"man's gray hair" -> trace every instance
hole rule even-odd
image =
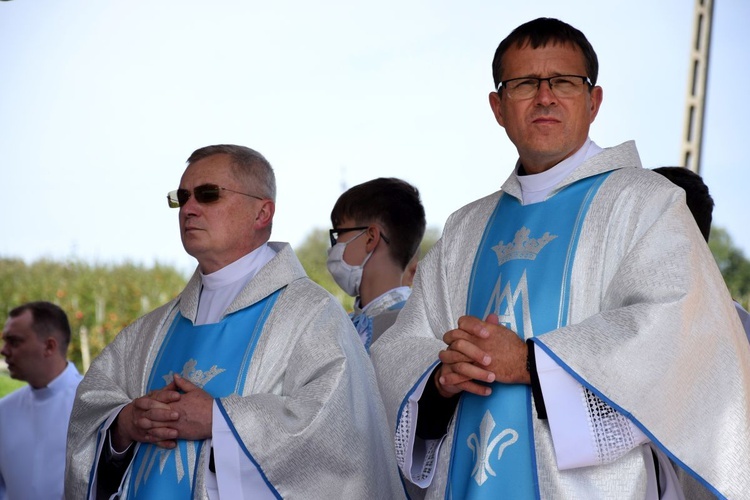
[[[188,165],[208,157],[218,154],[228,154],[232,160],[233,173],[237,176],[238,180],[244,183],[248,188],[254,190],[249,193],[276,201],[276,185],[274,171],[267,159],[260,153],[250,148],[244,146],[223,144],[203,147],[193,152],[187,160]]]

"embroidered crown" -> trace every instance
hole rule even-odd
[[[543,247],[558,236],[545,232],[543,236],[537,239],[529,238],[530,230],[523,226],[515,235],[514,240],[506,245],[502,240],[497,245],[492,247],[493,251],[497,254],[499,266],[511,260],[519,259],[534,260]]]
[[[183,366],[181,376],[201,388],[202,388],[216,376],[226,370],[219,368],[215,365],[207,371],[196,369],[197,365],[197,360],[193,359],[189,359]],[[167,384],[173,380],[174,372],[170,371],[168,374],[163,376],[163,378]]]

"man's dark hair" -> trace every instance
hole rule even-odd
[[[404,270],[418,250],[426,228],[425,212],[421,202],[418,189],[405,181],[395,178],[378,178],[350,188],[339,197],[331,212],[331,221],[334,228],[340,227],[341,221],[346,218],[351,219],[358,225],[376,222],[383,226],[384,233],[390,242],[389,247],[391,256]]]
[[[26,311],[30,311],[33,319],[32,328],[39,339],[45,339],[52,335],[58,337],[60,350],[63,354],[67,353],[67,349],[71,338],[71,330],[66,313],[58,306],[52,303],[44,301],[36,301],[24,304],[14,308],[10,311],[9,316],[13,318],[20,316]]]
[[[581,31],[559,20],[552,18],[539,18],[528,22],[518,27],[500,43],[495,53],[492,66],[495,89],[501,83],[503,74],[502,58],[511,47],[521,48],[528,44],[534,49],[548,45],[571,44],[580,48],[584,55],[587,75],[593,85],[596,85],[598,74],[598,58],[592,46]],[[530,76],[528,75],[516,75],[520,76]]]
[[[699,175],[687,168],[683,167],[660,167],[652,170],[660,174],[685,191],[686,195],[686,203],[706,241],[709,241],[712,219],[712,214],[714,203],[707,186]]]

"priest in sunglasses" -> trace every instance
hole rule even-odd
[[[275,178],[269,162],[257,152],[243,146],[219,145],[202,148],[192,153],[178,189],[168,194],[169,207],[179,208],[180,233],[185,250],[199,262],[195,273],[180,296],[129,325],[95,360],[81,383],[72,413],[67,456],[66,498],[175,498],[237,499],[242,498],[329,498],[333,492],[340,498],[403,498],[390,435],[369,359],[350,321],[337,300],[309,279],[288,243],[269,242],[275,206]]]

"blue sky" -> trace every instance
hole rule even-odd
[[[190,270],[196,262],[184,253],[179,240],[176,212],[166,207],[165,192],[176,188],[187,157],[196,148],[215,143],[238,143],[260,150],[275,167],[279,191],[273,239],[300,244],[313,228],[328,228],[330,208],[344,188],[380,176],[398,176],[415,184],[422,193],[430,226],[441,227],[448,214],[464,204],[498,189],[516,161],[516,151],[490,113],[487,96],[492,87],[490,64],[497,43],[517,25],[539,16],[559,17],[584,31],[601,59],[599,83],[604,89],[604,103],[590,137],[605,148],[634,138],[645,166],[679,165],[694,2],[683,0],[529,2],[485,1],[238,1],[154,0],[150,1],[14,0],[0,3],[0,162],[2,229],[0,256],[32,260],[43,257],[107,263],[127,260],[147,264],[157,261]],[[745,221],[750,173],[741,147],[747,142],[750,99],[743,97],[750,73],[746,28],[750,21],[750,1],[716,0],[702,173],[716,201],[715,223],[728,229],[735,242],[750,256],[750,232]]]

